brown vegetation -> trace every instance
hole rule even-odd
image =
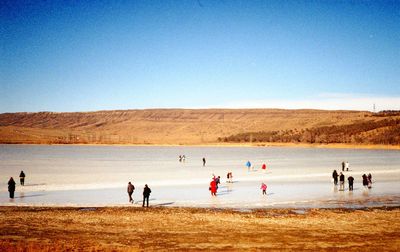
[[[283,143],[319,143],[324,144],[339,143],[362,144],[377,144],[400,145],[400,119],[384,119],[377,121],[369,121],[337,126],[337,125],[320,127],[309,128],[298,130],[290,130],[250,132],[233,135],[232,136],[217,139],[220,141],[227,142],[278,142]]]
[[[380,113],[374,113],[359,111],[290,110],[270,109],[149,109],[143,110],[105,111],[66,113],[43,112],[35,113],[8,113],[0,114],[0,143],[70,144],[205,144],[223,142],[250,142],[254,141],[283,142],[326,143],[398,144],[398,138],[392,136],[398,133],[400,115],[399,111],[387,111]]]
[[[72,251],[151,250],[215,250],[233,250],[237,251],[250,250],[299,250],[328,251],[336,250],[351,251],[397,251],[400,247],[400,208],[387,209],[346,210],[340,209],[309,209],[305,213],[286,209],[256,210],[249,212],[239,212],[230,210],[175,208],[153,208],[145,209],[133,207],[121,208],[72,208],[0,207],[0,251]]]

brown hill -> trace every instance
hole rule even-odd
[[[329,142],[301,136],[308,134],[316,134],[322,130],[326,136],[346,131],[353,127],[349,138],[333,137],[338,139],[330,142],[338,142],[355,143],[358,136],[373,135],[397,134],[399,127],[399,123],[400,113],[386,113],[374,114],[369,112],[357,111],[294,110],[268,109],[149,109],[143,110],[106,111],[65,113],[44,112],[34,113],[6,113],[0,114],[0,143],[57,143],[132,144],[200,144],[223,142],[270,141],[277,142]],[[390,139],[383,141],[367,139],[364,143],[399,144],[399,138]],[[255,133],[267,136],[256,139],[251,138]],[[270,138],[271,133],[281,136],[278,138]],[[336,127],[334,130],[328,127]],[[357,134],[357,138],[352,135]],[[358,129],[354,131],[354,127]]]

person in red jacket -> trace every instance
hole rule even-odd
[[[211,192],[212,197],[213,196],[216,196],[217,189],[217,185],[215,180],[214,179],[210,182],[210,186],[209,188]]]
[[[261,169],[265,172],[267,167],[265,163],[264,163],[261,168],[263,168]]]

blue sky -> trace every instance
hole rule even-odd
[[[0,31],[1,37],[0,60],[0,112],[35,111],[82,111],[147,108],[244,108],[251,107],[349,109],[371,110],[374,102],[378,109],[400,109],[400,1],[229,1],[183,0],[179,1],[1,1]]]

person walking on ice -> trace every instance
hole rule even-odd
[[[267,185],[266,184],[262,182],[260,190],[261,188],[262,190],[262,194],[265,195],[266,195]]]
[[[15,186],[16,184],[13,178],[14,177],[10,177],[9,181],[8,182],[8,186],[9,196],[12,200],[14,198]]]
[[[246,165],[248,169],[249,172],[251,167],[251,162],[249,161],[247,161]]]
[[[340,191],[344,191],[344,185],[345,177],[341,171],[339,179],[340,183],[340,188],[339,189]]]
[[[145,201],[147,201],[147,207],[149,207],[149,198],[151,191],[151,190],[146,183],[143,191],[143,203],[142,207],[146,206],[145,205]]]
[[[135,188],[133,184],[130,183],[132,182],[128,182],[127,191],[129,198],[129,202],[133,204],[134,202],[133,197],[132,199],[132,195],[133,193]]]
[[[349,191],[353,191],[353,188],[354,178],[351,176],[348,177]]]
[[[23,187],[24,186],[25,174],[23,171],[21,171],[19,176],[20,178],[20,183]]]

